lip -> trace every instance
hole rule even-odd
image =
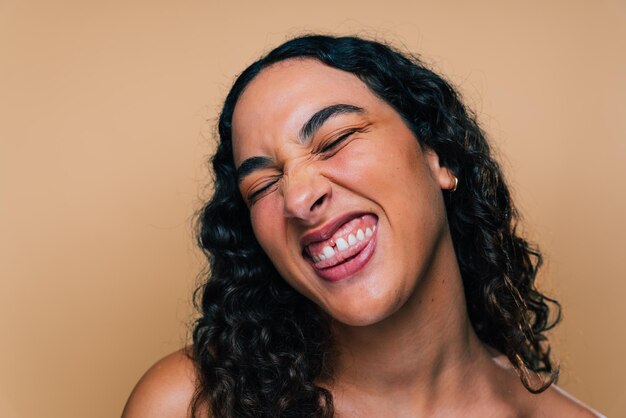
[[[333,219],[332,219],[322,226],[303,235],[300,241],[301,248],[303,249],[308,245],[312,243],[326,240],[332,237],[333,234],[343,225],[351,220],[363,216],[369,212],[365,212],[360,211],[356,212],[350,212],[340,215]]]
[[[307,261],[320,277],[330,282],[337,282],[346,279],[350,277],[365,267],[372,257],[375,251],[377,242],[377,229],[369,243],[352,258],[331,267],[323,268],[317,268],[311,259],[307,259]]]
[[[303,255],[309,264],[321,278],[331,282],[336,282],[348,278],[363,268],[367,265],[374,253],[377,244],[378,228],[374,229],[374,234],[368,244],[355,255],[347,260],[331,267],[321,268],[317,267],[313,261],[309,256],[305,256],[304,248],[313,243],[326,240],[330,238],[345,224],[353,220],[367,215],[371,215],[379,219],[374,213],[359,211],[354,211],[343,214],[332,219],[320,227],[307,233],[300,239],[300,243],[303,249]]]

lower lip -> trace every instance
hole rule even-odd
[[[338,265],[322,269],[316,268],[312,261],[309,262],[319,276],[328,281],[335,282],[346,279],[361,270],[370,260],[375,250],[377,238],[377,230],[376,232],[368,244],[355,256],[349,260]]]

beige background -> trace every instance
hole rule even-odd
[[[310,31],[362,34],[384,38],[419,53],[460,87],[497,146],[525,217],[527,235],[541,244],[549,260],[541,284],[564,303],[565,321],[554,334],[564,388],[612,417],[626,417],[625,381],[626,319],[624,250],[626,191],[623,168],[626,157],[626,1],[585,1],[475,2],[385,1],[198,1],[68,1],[0,0],[0,417],[117,417],[135,381],[154,360],[186,343],[191,315],[189,300],[202,261],[194,246],[190,232],[193,213],[208,194],[206,162],[215,114],[234,76],[258,55],[292,35]]]

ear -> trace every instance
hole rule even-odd
[[[456,188],[458,180],[449,168],[445,166],[441,167],[438,154],[433,150],[429,148],[425,148],[424,151],[425,157],[433,178],[437,181],[442,190],[450,190],[454,191]]]

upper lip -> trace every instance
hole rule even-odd
[[[363,216],[367,212],[349,212],[338,216],[330,220],[320,227],[310,231],[303,235],[300,240],[301,247],[304,248],[312,243],[326,240],[332,237],[333,234],[343,225],[353,219]]]

